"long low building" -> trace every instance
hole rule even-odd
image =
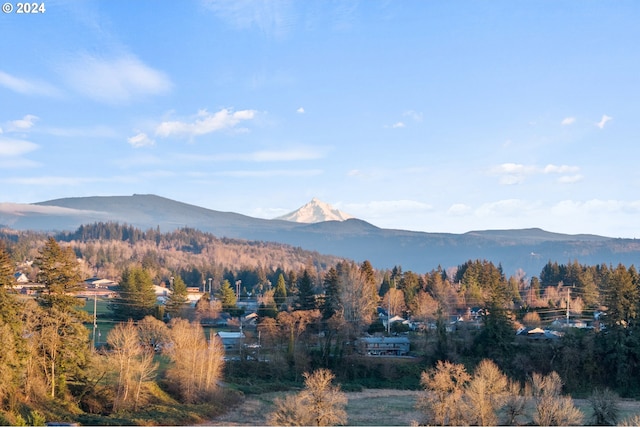
[[[364,354],[371,356],[408,356],[410,349],[410,342],[408,337],[404,336],[398,336],[396,337],[363,337],[358,340],[360,351]]]

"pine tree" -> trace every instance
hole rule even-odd
[[[316,309],[315,295],[313,291],[313,284],[312,279],[307,269],[305,269],[302,276],[298,282],[298,288],[297,309],[302,310],[312,310]]]
[[[332,266],[325,275],[323,283],[325,296],[322,308],[322,314],[324,321],[330,318],[335,314],[340,311],[341,306],[340,295],[341,295],[340,288],[340,283],[337,270]]]
[[[156,297],[154,288],[151,277],[148,271],[140,266],[133,266],[128,268],[123,272],[121,281],[118,287],[118,291],[119,295],[109,306],[116,319],[125,320],[129,319],[138,320],[143,319],[145,316],[154,314],[156,305]]]
[[[37,276],[37,281],[45,286],[45,293],[41,295],[39,300],[42,305],[49,306],[56,306],[64,311],[74,310],[74,306],[80,305],[80,301],[72,294],[83,289],[78,263],[74,252],[71,247],[63,248],[53,238],[49,238],[36,259],[35,264],[39,269]]]
[[[227,312],[232,311],[236,309],[237,299],[234,290],[233,290],[229,281],[225,279],[216,294],[217,298],[221,301],[222,305],[222,309]]]
[[[278,278],[274,294],[274,299],[277,307],[280,308],[286,301],[287,296],[286,285],[284,277],[281,273]]]
[[[0,288],[5,289],[9,289],[13,286],[14,282],[13,270],[13,264],[7,252],[5,247],[4,242],[0,241]]]
[[[179,275],[172,280],[172,291],[167,299],[166,304],[166,309],[167,313],[173,317],[179,316],[181,312],[188,300],[187,295],[187,287],[185,283]]]

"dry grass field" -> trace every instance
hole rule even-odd
[[[384,389],[366,389],[359,392],[350,392],[346,393],[348,397],[347,411],[348,415],[347,425],[358,426],[410,426],[414,420],[420,422],[422,414],[413,407],[419,391]],[[207,425],[246,426],[265,425],[267,414],[272,410],[273,400],[277,397],[282,397],[286,393],[279,392],[277,393],[269,393],[253,396],[249,396],[239,405],[231,410],[226,414],[211,421]],[[622,400],[619,405],[620,409],[620,421],[635,414],[640,414],[640,401]],[[574,403],[585,413],[585,425],[589,422],[588,416],[591,414],[588,403],[585,399],[575,399]]]

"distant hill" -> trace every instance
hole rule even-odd
[[[377,268],[391,268],[396,265],[420,273],[430,271],[439,265],[445,268],[459,265],[470,259],[488,259],[496,264],[501,263],[506,274],[513,274],[519,267],[530,275],[537,275],[549,260],[565,263],[575,260],[584,264],[636,264],[640,262],[640,241],[633,239],[616,239],[591,235],[567,235],[535,229],[474,231],[462,234],[417,232],[401,230],[382,229],[361,220],[353,218],[342,221],[327,221],[316,223],[301,223],[276,219],[271,220],[255,218],[235,213],[215,211],[153,195],[67,198],[32,204],[0,203],[0,224],[13,229],[43,231],[73,231],[82,224],[109,221],[125,223],[144,230],[159,227],[163,232],[189,226],[222,237],[278,242],[358,261],[369,260]]]
[[[343,221],[354,217],[353,216],[334,208],[330,205],[314,197],[310,202],[298,209],[285,215],[278,217],[277,219],[302,223],[316,223],[328,221]]]

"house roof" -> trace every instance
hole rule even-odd
[[[215,335],[217,335],[221,338],[225,339],[232,338],[244,338],[245,336],[243,332],[232,332],[220,331]]]
[[[362,341],[368,343],[409,343],[409,338],[405,336],[399,336],[395,337],[365,337],[361,338]]]

